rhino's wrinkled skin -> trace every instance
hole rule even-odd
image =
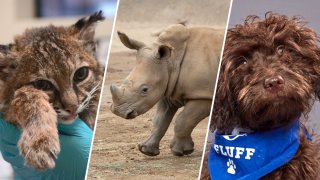
[[[151,45],[145,45],[144,43],[131,39],[123,33],[118,32],[121,41],[126,47],[137,50],[136,65],[128,76],[120,86],[111,85],[110,89],[112,94],[113,103],[111,106],[111,111],[118,116],[128,119],[134,118],[144,113],[158,103],[157,112],[154,119],[154,127],[152,133],[148,139],[139,145],[139,150],[146,155],[154,156],[159,154],[159,144],[178,109],[184,107],[183,111],[177,117],[174,129],[175,134],[170,146],[173,154],[180,156],[192,153],[194,149],[194,144],[191,136],[191,132],[200,121],[209,115],[220,56],[223,39],[223,34],[224,30],[220,30],[209,27],[187,27],[181,24],[176,24],[168,27],[158,33],[156,42]]]

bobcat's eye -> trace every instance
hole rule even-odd
[[[75,78],[73,78],[75,82],[79,82],[82,81],[88,77],[89,72],[89,68],[87,67],[82,67],[80,68],[75,72],[74,77]]]
[[[39,80],[35,82],[34,83],[34,87],[38,89],[40,89],[46,91],[53,90],[54,88],[53,84],[49,81],[45,80]]]

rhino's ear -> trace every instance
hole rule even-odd
[[[16,66],[16,57],[13,55],[15,54],[10,51],[12,45],[0,45],[0,81],[7,81],[8,78],[15,72]]]
[[[167,59],[167,58],[171,57],[171,53],[173,49],[174,48],[168,45],[160,45],[157,50],[156,57],[156,58],[161,60],[163,59]]]
[[[142,47],[146,45],[142,42],[132,39],[129,38],[126,34],[119,31],[117,32],[119,37],[121,41],[127,48],[132,49],[138,50]]]
[[[90,53],[94,55],[95,53],[95,44],[94,37],[96,25],[98,21],[101,21],[105,19],[105,18],[102,11],[100,11],[93,14],[88,17],[83,18],[79,20],[73,25],[72,24],[72,28],[76,30],[79,40],[83,41],[85,49]]]

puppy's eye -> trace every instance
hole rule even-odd
[[[80,68],[75,72],[74,77],[75,78],[73,78],[75,82],[79,82],[82,81],[88,77],[89,72],[89,68],[87,67],[82,67]]]
[[[248,61],[248,59],[244,56],[240,56],[239,59],[239,65],[246,65]]]
[[[284,53],[284,49],[285,49],[284,45],[279,45],[277,48],[277,52],[280,56],[281,55]]]
[[[50,81],[44,80],[39,80],[35,82],[34,83],[34,87],[38,89],[40,89],[44,91],[54,90],[54,86]]]

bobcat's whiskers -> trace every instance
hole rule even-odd
[[[87,93],[86,97],[84,99],[80,105],[79,106],[76,112],[77,114],[81,112],[85,109],[89,107],[90,103],[90,100],[94,97],[96,92],[101,88],[100,85],[100,83],[99,83],[94,87],[93,87],[91,91]]]

